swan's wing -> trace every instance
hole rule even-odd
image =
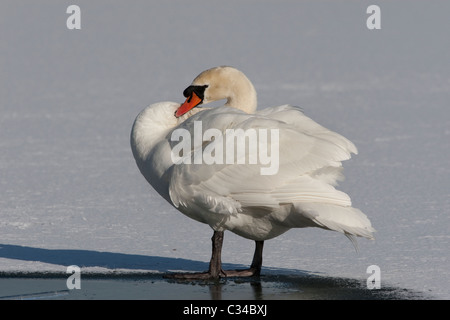
[[[341,161],[348,159],[355,148],[345,140],[335,138],[340,136],[320,126],[313,126],[309,118],[305,119],[303,114],[297,109],[288,108],[290,124],[279,117],[271,117],[271,114],[262,114],[250,115],[225,108],[218,108],[222,110],[210,110],[200,113],[183,123],[183,128],[193,133],[195,121],[202,121],[203,128],[216,128],[223,132],[227,129],[258,129],[277,130],[279,134],[277,149],[278,157],[278,172],[273,175],[262,175],[260,170],[268,166],[260,163],[254,164],[237,164],[236,157],[234,163],[210,164],[203,163],[195,164],[178,164],[174,166],[169,190],[171,199],[175,206],[185,210],[201,208],[221,214],[237,214],[245,207],[268,207],[274,208],[287,203],[317,202],[345,206],[351,206],[351,200],[346,194],[335,189],[333,185],[341,176]],[[207,147],[213,148],[218,146],[219,141],[215,140],[202,145],[202,151]],[[307,130],[294,124],[303,122],[307,125]],[[273,142],[268,139],[267,150],[271,149]],[[278,116],[282,116],[283,110],[279,110]]]
[[[288,105],[282,105],[276,107],[263,109],[257,112],[258,114],[264,116],[284,122],[302,130],[304,132],[340,145],[352,153],[357,154],[357,149],[352,142],[341,135],[324,127],[305,115],[304,114],[299,107]]]

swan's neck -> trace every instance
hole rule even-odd
[[[230,94],[227,98],[226,106],[233,107],[241,110],[247,113],[251,114],[255,112],[257,108],[257,96],[256,91],[254,87],[251,82],[246,79],[248,81],[242,81],[237,85],[234,86]]]

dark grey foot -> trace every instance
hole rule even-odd
[[[172,273],[164,275],[163,277],[169,279],[190,280],[215,280],[221,278],[226,277],[225,273],[221,273],[218,275],[214,275],[210,272],[202,272],[198,273]]]
[[[214,275],[210,272],[192,273],[179,273],[167,274],[162,277],[169,279],[192,280],[215,280],[220,278],[243,277],[254,277],[260,276],[260,271],[255,268],[248,268],[250,269],[236,270],[222,270],[218,275]]]
[[[250,269],[236,270],[228,270],[222,271],[225,273],[226,277],[259,277],[260,275],[260,270],[259,270],[255,268],[248,268]]]

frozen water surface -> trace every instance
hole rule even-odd
[[[448,2],[409,1],[405,2],[376,1],[381,9],[381,30],[366,29],[368,1],[190,1],[188,6],[185,1],[76,1],[81,9],[81,30],[67,30],[66,25],[68,3],[58,1],[5,1],[0,3],[0,260],[1,284],[13,280],[12,275],[65,273],[67,265],[79,265],[83,274],[107,274],[114,272],[124,277],[133,272],[151,273],[145,280],[164,286],[173,285],[159,277],[161,273],[175,270],[202,271],[209,261],[211,229],[179,214],[154,192],[139,173],[129,148],[129,134],[134,117],[148,104],[163,100],[183,101],[182,91],[201,70],[218,65],[232,65],[244,71],[257,88],[260,108],[288,103],[301,106],[308,116],[354,141],[360,153],[345,164],[346,179],[340,187],[351,195],[354,205],[367,214],[377,231],[375,241],[360,240],[358,254],[343,235],[317,229],[293,230],[265,244],[263,285],[270,282],[275,291],[303,281],[317,291],[310,298],[327,298],[336,287],[344,289],[354,283],[365,284],[367,266],[380,266],[382,290],[407,290],[406,298],[450,299],[449,227],[450,83]],[[227,232],[222,260],[230,266],[243,268],[251,261],[253,243]],[[1,292],[2,297],[45,292],[37,284],[29,290]],[[252,291],[245,281],[231,288],[247,297]],[[116,278],[112,283],[126,291],[130,283]],[[165,290],[162,298],[180,298],[172,292]],[[86,289],[78,297],[93,298]],[[309,281],[303,273],[323,280]],[[283,277],[276,286],[272,283],[277,276]],[[290,298],[302,298],[299,290]]]

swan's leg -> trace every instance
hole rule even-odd
[[[255,276],[259,276],[261,271],[263,259],[263,251],[264,241],[255,241],[255,251],[254,255],[250,269],[252,269],[252,267],[255,271]]]
[[[168,278],[193,280],[198,279],[217,279],[223,277],[242,277],[259,276],[261,271],[262,261],[262,257],[264,241],[255,241],[255,250],[253,260],[249,269],[239,270],[223,270],[222,267],[221,256],[224,232],[222,231],[214,231],[212,238],[212,254],[208,271],[201,273],[181,273],[169,274],[164,277]]]
[[[216,279],[226,276],[222,269],[221,256],[223,240],[224,232],[222,231],[215,231],[211,239],[212,241],[212,253],[208,272],[196,273],[177,273],[165,275],[166,278],[182,279],[193,280],[200,279],[198,280],[206,279]]]
[[[209,271],[208,271],[211,277],[211,278],[216,279],[222,276],[224,276],[224,274],[222,270],[222,264],[221,257],[223,240],[224,232],[222,231],[214,231],[214,233],[211,239],[212,241],[212,254],[209,267]]]
[[[253,258],[252,263],[249,269],[239,270],[228,270],[224,271],[225,275],[228,277],[242,277],[259,276],[261,271],[262,263],[264,241],[255,241],[255,250]]]

